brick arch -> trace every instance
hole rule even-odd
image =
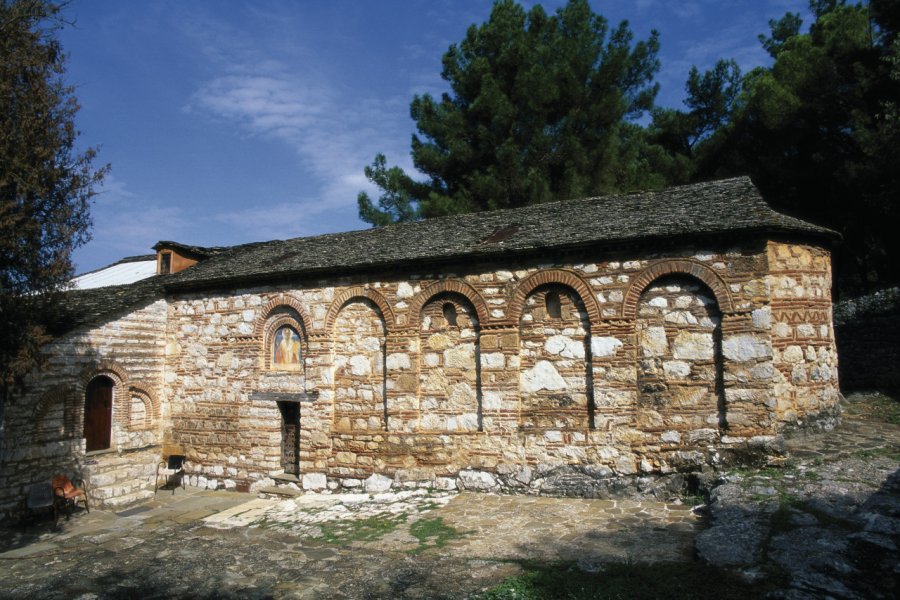
[[[144,425],[144,428],[152,426],[153,423],[159,419],[159,411],[160,409],[158,400],[155,394],[150,390],[137,386],[131,385],[129,388],[129,400],[135,396],[139,397],[145,406],[145,413],[147,416],[147,420]],[[132,429],[130,410],[130,401],[129,403],[129,415],[128,428]]]
[[[394,315],[390,306],[383,296],[378,292],[361,286],[357,286],[345,290],[336,296],[330,306],[325,321],[325,332],[332,332],[338,315],[343,307],[352,300],[358,298],[364,298],[369,300],[377,306],[381,313],[387,334],[393,333],[395,325]]]
[[[666,260],[654,263],[646,268],[637,276],[633,280],[625,295],[623,303],[623,318],[628,319],[635,319],[637,307],[641,294],[652,282],[666,275],[686,275],[691,276],[701,281],[711,290],[715,297],[721,312],[726,313],[733,312],[734,308],[727,286],[718,274],[708,266],[696,261],[683,259],[684,260]]]
[[[75,395],[79,400],[73,408],[72,421],[76,427],[82,427],[84,423],[86,394],[88,385],[94,378],[102,376],[107,377],[113,381],[112,404],[112,420],[109,427],[115,428],[117,423],[129,423],[131,416],[130,411],[131,407],[130,398],[124,399],[123,394],[130,386],[130,379],[126,370],[121,366],[113,361],[103,360],[82,370],[75,388]],[[75,433],[75,437],[84,437],[82,433]],[[111,437],[111,447],[113,447],[113,442]],[[69,417],[66,415],[67,422]]]
[[[43,394],[36,404],[32,412],[32,431],[35,435],[39,433],[42,424],[48,412],[53,405],[61,405],[63,410],[64,429],[68,424],[66,418],[67,414],[75,403],[74,401],[71,387],[61,384],[52,388]],[[65,431],[68,433],[74,435],[69,431]]]
[[[304,331],[303,334],[307,336],[312,332],[312,322],[299,299],[289,294],[280,293],[269,301],[263,309],[256,321],[254,328],[254,336],[260,337],[267,332],[269,321],[274,310],[281,307],[288,307],[295,311],[298,317],[299,323]]]
[[[126,387],[129,383],[129,377],[125,369],[113,361],[108,360],[104,360],[89,366],[82,370],[77,383],[76,388],[78,395],[83,397],[88,385],[93,378],[100,376],[106,376],[113,380],[115,387],[120,388]]]
[[[591,323],[596,325],[600,320],[600,311],[595,298],[588,284],[574,272],[561,269],[552,269],[537,272],[530,275],[520,282],[511,300],[509,318],[514,323],[518,323],[524,308],[525,301],[532,292],[539,287],[547,285],[561,285],[572,289],[581,299]]]
[[[489,315],[486,304],[480,294],[471,285],[456,279],[439,281],[429,286],[413,298],[410,304],[410,319],[409,326],[417,328],[420,321],[422,309],[433,297],[443,293],[453,293],[462,295],[470,301],[476,312],[479,322],[479,326],[483,327],[489,320]]]

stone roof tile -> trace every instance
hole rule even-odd
[[[287,277],[320,274],[334,275],[362,269],[466,259],[487,259],[505,255],[590,246],[600,246],[670,238],[741,234],[794,233],[835,239],[835,232],[777,212],[767,205],[747,176],[656,191],[554,202],[513,209],[463,214],[371,229],[219,248],[207,259],[175,275],[165,287],[173,290],[200,287],[226,287],[239,283],[261,283]]]

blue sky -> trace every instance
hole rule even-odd
[[[409,140],[415,128],[407,110],[414,93],[439,95],[446,87],[440,77],[440,59],[450,44],[460,41],[469,25],[486,21],[493,3],[488,0],[347,0],[278,2],[74,0],[65,13],[77,23],[59,34],[69,57],[67,78],[83,107],[77,117],[81,146],[100,146],[99,162],[112,164],[112,173],[93,205],[93,241],[75,251],[76,272],[86,272],[130,255],[146,254],[159,239],[199,245],[223,245],[365,228],[357,218],[356,195],[362,189],[372,191],[362,172],[378,151],[387,154],[388,162],[410,169]],[[768,30],[767,21],[789,11],[807,14],[806,0],[592,0],[593,8],[614,23],[627,18],[637,39],[645,39],[654,27],[661,33],[660,105],[677,107],[682,103],[684,81],[691,65],[708,68],[719,58],[735,58],[744,70],[769,62],[755,36]],[[556,0],[541,2],[551,12],[564,3]]]

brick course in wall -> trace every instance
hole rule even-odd
[[[84,295],[91,321],[56,339],[47,349],[49,368],[32,376],[24,393],[7,406],[0,509],[12,510],[31,483],[60,472],[87,475],[93,499],[113,505],[137,499],[152,486],[156,462],[168,448],[187,453],[189,482],[208,488],[252,489],[271,484],[273,476],[295,469],[303,489],[382,489],[397,485],[595,495],[626,480],[688,472],[776,453],[782,427],[832,419],[839,394],[830,291],[829,250],[806,240],[828,238],[830,233],[770,211],[746,180],[732,180],[670,191],[667,196],[629,195],[618,201],[651,222],[619,217],[602,198],[569,204],[590,215],[545,228],[553,207],[541,206],[350,233],[221,249],[192,248],[200,263],[133,289],[149,300],[128,304],[127,289],[98,295],[117,310],[112,314]],[[100,375],[114,384],[110,449],[85,453],[84,415],[87,384]],[[279,359],[274,347],[288,329],[298,340],[297,362]],[[520,224],[511,238],[492,242],[491,234],[514,220]],[[672,220],[646,212],[673,202]],[[285,418],[299,413],[299,431]]]
[[[32,375],[26,383],[26,393],[12,399],[6,410],[6,435],[3,442],[0,476],[0,511],[14,511],[20,508],[28,486],[34,482],[47,481],[58,473],[87,478],[89,485],[89,494],[93,502],[113,505],[146,497],[148,489],[152,491],[156,463],[160,457],[162,436],[170,421],[169,404],[159,395],[163,387],[167,302],[158,300],[97,327],[80,329],[54,341],[45,349],[48,367]],[[97,377],[107,377],[114,382],[110,449],[85,453],[84,424],[85,394],[89,382]]]
[[[589,262],[572,255],[551,263],[533,261],[482,268],[461,266],[376,280],[361,278],[171,299],[168,329],[179,351],[168,353],[165,396],[172,402],[174,441],[192,450],[197,478],[206,484],[245,487],[261,484],[278,469],[280,437],[278,408],[250,398],[256,390],[318,391],[316,398],[301,404],[301,470],[312,489],[333,485],[357,487],[374,472],[405,481],[457,480],[462,472],[489,472],[508,487],[514,476],[500,477],[499,472],[590,464],[596,473],[610,476],[700,468],[750,444],[772,441],[780,426],[829,411],[838,395],[831,361],[834,353],[830,330],[816,330],[815,360],[802,359],[810,374],[804,381],[780,349],[795,344],[773,343],[773,304],[781,312],[796,309],[819,326],[817,313],[803,312],[827,300],[827,252],[811,247],[786,245],[795,255],[810,256],[810,264],[791,266],[774,243],[719,250],[692,250],[679,256]],[[269,353],[264,332],[279,306],[294,310],[302,324],[307,349],[302,374],[274,374],[260,357]],[[560,298],[560,318],[547,317],[547,293]],[[787,265],[798,278],[788,297],[783,292]],[[248,403],[257,405],[242,422]]]

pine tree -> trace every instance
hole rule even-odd
[[[451,88],[438,100],[427,94],[413,98],[410,111],[419,132],[412,137],[411,152],[414,165],[428,179],[417,181],[397,167],[387,168],[385,157],[379,154],[365,175],[382,190],[377,207],[365,192],[359,195],[360,218],[374,225],[455,213],[520,206],[538,202],[662,185],[665,181],[653,172],[645,155],[645,132],[633,121],[651,108],[658,89],[652,78],[658,69],[658,36],[654,31],[648,40],[635,43],[626,21],[611,29],[605,18],[593,13],[586,0],[571,0],[551,17],[538,4],[528,12],[511,0],[497,1],[486,24],[471,26],[462,42],[452,45],[444,56],[442,76]]]
[[[71,87],[64,84],[65,56],[53,33],[61,26],[60,6],[44,0],[0,0],[0,428],[3,421],[3,409],[13,387],[40,362],[40,347],[47,339],[44,325],[60,306],[54,293],[63,287],[72,276],[71,254],[74,248],[87,241],[90,227],[89,202],[108,167],[94,168],[95,150],[77,151],[75,144],[78,135],[73,119],[79,108]]]

